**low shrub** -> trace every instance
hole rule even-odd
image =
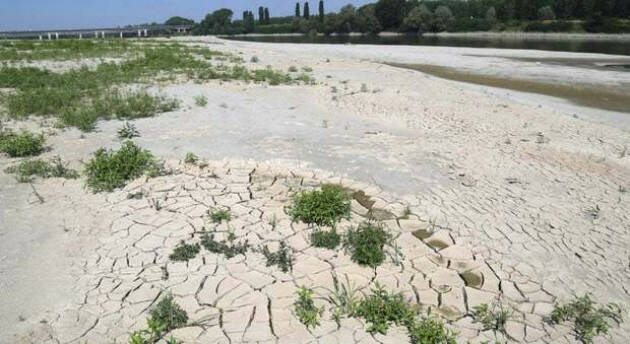
[[[54,157],[50,162],[39,159],[33,160],[26,160],[21,162],[15,166],[8,167],[4,172],[15,174],[18,181],[21,182],[28,182],[32,181],[32,177],[35,176],[42,178],[50,178],[54,177],[58,178],[73,179],[78,178],[79,175],[77,171],[68,168],[59,157]]]
[[[117,130],[117,137],[120,139],[131,139],[136,137],[140,137],[140,134],[135,125],[131,123],[127,122],[125,122],[122,127]]]
[[[315,306],[313,298],[313,290],[303,287],[297,291],[298,299],[294,303],[294,311],[300,322],[304,324],[308,328],[312,327],[314,328],[320,325],[320,317],[323,312],[324,307],[319,308]]]
[[[207,97],[203,96],[204,95],[199,95],[194,98],[195,102],[196,105],[201,107],[205,107],[208,103],[208,101]]]
[[[593,343],[594,337],[600,335],[606,335],[611,327],[611,323],[620,324],[623,322],[623,310],[618,304],[610,303],[604,306],[598,305],[592,298],[591,294],[588,293],[582,296],[577,296],[571,301],[565,304],[555,304],[555,305],[550,317],[551,322],[557,324],[569,321],[573,323],[573,327],[576,339],[585,344]]]
[[[407,327],[411,344],[457,344],[456,339],[456,333],[446,328],[444,324],[441,320],[432,317],[428,317],[420,320],[414,321],[411,325]]]
[[[404,300],[402,294],[398,293],[391,293],[387,291],[381,286],[377,284],[372,291],[372,294],[368,296],[359,303],[356,311],[356,315],[365,319],[368,324],[368,332],[373,333],[379,333],[386,334],[389,327],[393,324],[401,326],[409,326],[414,322],[414,317],[418,314],[417,310],[408,305]]]
[[[279,267],[283,272],[287,272],[292,271],[293,261],[293,254],[290,248],[286,246],[285,242],[280,242],[280,248],[275,252],[270,252],[267,246],[263,246],[262,253],[266,259],[266,266],[270,266],[275,265]]]
[[[171,260],[178,261],[187,261],[196,257],[200,250],[200,244],[187,244],[182,240],[179,245],[175,248],[173,252],[169,257]]]
[[[0,151],[6,153],[11,157],[19,157],[36,156],[43,152],[46,140],[44,134],[35,134],[25,131],[18,133],[8,129],[4,130],[0,131]]]
[[[166,333],[178,328],[184,327],[188,321],[188,314],[174,301],[173,296],[169,294],[159,301],[157,305],[149,311],[150,318],[148,319],[149,327],[152,329],[160,329],[161,334]],[[152,332],[158,332],[157,330]]]
[[[341,236],[337,233],[335,229],[329,231],[325,231],[320,229],[317,229],[311,233],[310,237],[311,243],[314,247],[319,247],[331,249],[334,249],[340,245],[341,241]]]
[[[222,209],[218,209],[209,213],[210,218],[213,223],[220,223],[224,221],[229,222],[231,219],[231,215],[229,211],[229,210]]]
[[[381,225],[375,224],[368,222],[363,222],[357,227],[348,231],[344,241],[344,246],[349,252],[353,261],[361,265],[366,265],[372,267],[376,267],[383,263],[386,257],[384,249],[385,245],[391,240],[391,235],[384,230]]]
[[[85,169],[87,177],[87,186],[95,192],[108,191],[112,191],[117,188],[122,187],[129,181],[140,176],[151,169],[156,169],[157,165],[152,154],[147,150],[141,148],[131,141],[125,141],[122,146],[118,151],[108,150],[101,148],[96,151],[93,158],[86,164]]]
[[[474,307],[472,312],[473,322],[482,324],[484,330],[491,330],[505,333],[505,324],[510,319],[512,312],[510,308],[505,306],[501,301],[494,301],[491,305],[483,304]]]
[[[231,234],[228,238],[228,241],[216,241],[213,234],[205,234],[202,238],[201,245],[209,251],[213,253],[222,254],[229,259],[241,254],[245,255],[249,247],[247,240],[243,243],[234,243],[234,238]]]
[[[199,161],[199,157],[193,153],[192,152],[188,152],[185,156],[184,161],[186,164],[190,164],[194,165],[195,164]]]
[[[351,207],[349,194],[339,185],[326,184],[322,186],[321,190],[315,190],[307,192],[303,192],[294,196],[292,205],[289,210],[290,215],[294,221],[300,221],[309,224],[315,224],[321,226],[329,226],[333,227],[341,220],[345,218],[350,218]]]

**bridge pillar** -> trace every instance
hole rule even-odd
[[[95,38],[98,39],[98,33],[99,32],[95,31]]]
[[[119,35],[122,40],[123,36],[123,34],[122,30],[119,34]]]
[[[48,39],[49,40],[51,40],[52,39],[51,34],[52,33],[47,33]]]
[[[148,37],[148,33],[147,29],[144,29],[144,37]]]
[[[59,40],[59,33],[55,33],[55,39],[58,40]]]
[[[102,38],[105,38],[105,31],[103,31],[101,32]]]
[[[82,33],[79,33],[79,38],[81,41],[82,37]]]
[[[42,41],[43,39],[42,35],[39,35],[39,40]]]
[[[141,30],[138,30],[138,37],[141,37]]]

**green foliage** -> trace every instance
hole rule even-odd
[[[55,157],[49,162],[40,159],[34,160],[26,160],[21,162],[15,166],[8,167],[4,172],[15,174],[18,181],[21,182],[31,182],[34,175],[42,178],[50,178],[54,177],[58,178],[73,179],[78,178],[79,174],[75,170],[69,169],[62,161],[59,156]]]
[[[156,306],[149,311],[150,317],[148,320],[149,327],[153,333],[163,333],[171,331],[178,328],[184,327],[188,321],[188,314],[174,301],[173,296],[169,294],[160,300]]]
[[[495,301],[490,306],[487,304],[483,304],[473,307],[472,315],[473,317],[473,322],[482,324],[484,330],[491,330],[505,333],[505,325],[512,315],[512,310],[499,301]]]
[[[358,290],[355,285],[351,282],[346,274],[346,284],[339,283],[335,277],[334,282],[334,290],[331,290],[329,298],[330,303],[333,305],[333,318],[339,325],[341,318],[349,316],[355,316],[359,305],[360,299],[358,295]]]
[[[312,327],[314,328],[320,325],[320,317],[323,312],[324,308],[322,307],[320,308],[316,307],[313,298],[313,291],[305,287],[301,287],[297,292],[298,298],[294,303],[294,310],[296,315],[302,324],[303,323],[308,328]]]
[[[173,252],[169,257],[171,260],[178,261],[187,261],[196,257],[200,250],[200,244],[187,244],[182,240],[179,245],[175,248]]]
[[[207,250],[213,253],[222,254],[229,259],[234,257],[240,254],[245,255],[249,247],[247,240],[243,243],[234,243],[234,238],[230,235],[227,242],[223,241],[219,242],[214,239],[214,234],[205,234],[202,238],[201,243]]]
[[[295,66],[290,66],[288,70],[290,72],[295,73],[293,72],[298,72],[298,68]]]
[[[431,317],[428,317],[411,323],[408,327],[408,331],[411,344],[457,344],[456,339],[456,333],[453,332],[447,329],[442,321]]]
[[[220,223],[224,221],[229,222],[231,218],[231,214],[230,214],[229,210],[222,209],[218,209],[208,213],[210,217],[210,218],[213,223]]]
[[[363,318],[369,324],[368,331],[371,333],[379,333],[386,334],[389,327],[393,324],[403,326],[408,326],[412,324],[416,315],[418,314],[417,310],[408,305],[404,300],[402,294],[396,293],[390,293],[377,283],[371,294],[360,302],[356,310],[356,315]]]
[[[196,105],[201,107],[205,107],[208,103],[208,98],[203,95],[199,95],[194,98],[195,102]]]
[[[184,161],[186,164],[195,164],[199,161],[199,157],[193,153],[192,152],[188,152],[185,156]],[[229,219],[229,213],[228,215],[228,221]]]
[[[277,252],[270,252],[266,245],[263,247],[262,252],[266,259],[266,266],[270,266],[275,265],[279,267],[283,272],[287,272],[292,271],[293,263],[293,255],[292,251],[284,242],[280,242],[280,246]]]
[[[96,151],[93,158],[86,164],[85,169],[87,176],[87,186],[95,192],[110,191],[123,186],[129,181],[140,176],[151,169],[155,169],[157,165],[152,154],[148,151],[141,148],[131,141],[125,141],[122,146],[118,151],[108,150],[101,148]]]
[[[43,134],[34,134],[27,131],[23,131],[20,133],[16,133],[8,129],[0,130],[0,152],[6,153],[11,157],[23,157],[39,155],[43,151],[46,140]]]
[[[315,247],[321,247],[330,249],[334,249],[340,245],[341,241],[341,236],[337,233],[335,229],[329,231],[325,231],[320,229],[316,229],[316,230],[312,232],[310,236],[311,244]]]
[[[117,137],[120,139],[131,139],[136,137],[140,137],[140,134],[135,125],[131,123],[127,122],[125,122],[122,127],[117,130]]]
[[[583,343],[588,344],[592,343],[595,336],[608,334],[612,321],[618,325],[623,322],[623,311],[620,305],[614,303],[610,303],[604,306],[600,306],[592,299],[591,294],[587,293],[582,296],[577,296],[571,301],[562,305],[556,303],[550,317],[551,321],[556,324],[569,321],[573,322],[573,325],[576,339]]]
[[[383,263],[385,259],[385,254],[384,247],[391,239],[391,235],[386,232],[381,225],[368,222],[363,222],[355,229],[350,229],[347,233],[345,240],[344,245],[351,255],[351,259],[355,262],[361,265],[366,265],[372,267],[376,267]]]
[[[350,195],[339,185],[326,184],[319,190],[315,190],[308,192],[303,192],[294,196],[292,205],[288,212],[294,221],[301,221],[308,224],[314,224],[322,226],[329,226],[333,227],[342,219],[350,217],[351,206],[350,205]]]

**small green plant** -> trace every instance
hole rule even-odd
[[[391,235],[386,232],[380,224],[375,224],[368,222],[363,222],[355,229],[350,229],[347,233],[345,238],[344,247],[350,252],[352,260],[361,265],[366,265],[372,267],[376,267],[383,263],[386,257],[384,249],[385,245],[391,240]]]
[[[228,223],[231,219],[231,215],[229,211],[230,210],[221,209],[219,209],[209,213],[210,218],[213,223],[220,223],[224,221]]]
[[[366,93],[370,91],[369,90],[366,84],[364,82],[361,86],[360,92],[362,93]]]
[[[441,320],[432,317],[429,317],[414,321],[407,327],[411,344],[457,344],[456,339],[456,333],[446,328],[444,324]]]
[[[186,164],[190,164],[195,165],[199,161],[199,157],[193,153],[191,152],[190,152],[185,155],[184,161]]]
[[[505,333],[505,325],[512,315],[512,311],[509,307],[505,305],[499,300],[493,302],[490,306],[487,304],[482,304],[474,307],[472,312],[473,322],[482,324],[484,330],[491,330],[502,333]]]
[[[195,97],[195,103],[197,106],[204,107],[208,104],[208,99],[204,95],[200,95]]]
[[[154,343],[158,341],[164,334],[178,328],[184,327],[188,321],[188,314],[174,301],[173,296],[169,294],[159,301],[157,305],[149,311],[150,316],[147,321],[147,322],[151,336],[151,342]]]
[[[95,192],[110,191],[123,186],[129,181],[140,176],[151,169],[157,168],[157,165],[152,154],[148,151],[142,149],[134,143],[126,140],[118,151],[108,150],[101,148],[96,151],[93,158],[86,164],[85,169],[87,176],[87,186]]]
[[[294,72],[298,72],[298,68],[295,66],[290,66],[288,69],[288,71],[294,73]]]
[[[0,152],[6,153],[11,157],[19,157],[36,156],[43,152],[46,139],[43,134],[34,134],[27,131],[23,131],[18,134],[9,129],[0,130]]]
[[[178,261],[187,261],[196,257],[200,250],[200,244],[187,244],[182,240],[179,245],[175,248],[173,252],[169,257],[171,260]]]
[[[259,62],[259,58],[256,56],[252,56],[250,60],[251,63],[257,63]]]
[[[418,313],[416,309],[408,305],[404,300],[402,294],[398,293],[390,293],[377,283],[371,294],[360,302],[356,310],[356,315],[363,318],[369,324],[368,331],[371,333],[379,333],[386,334],[389,327],[393,324],[410,327],[413,323],[414,319]]]
[[[296,315],[302,324],[303,323],[308,328],[312,327],[314,328],[320,325],[320,317],[323,312],[324,307],[319,308],[315,306],[313,298],[313,292],[310,288],[302,287],[297,291],[298,299],[294,303],[294,308]]]
[[[266,245],[263,247],[262,252],[266,259],[266,266],[270,266],[275,265],[279,267],[283,272],[287,272],[292,271],[293,261],[293,255],[291,249],[282,241],[279,248],[277,252],[270,252]]]
[[[329,302],[334,306],[332,311],[333,315],[333,319],[339,324],[342,318],[354,316],[356,313],[359,305],[360,299],[358,295],[358,290],[355,285],[351,282],[346,274],[346,284],[340,283],[334,277],[334,290],[330,290]]]
[[[335,229],[329,231],[325,231],[320,229],[316,229],[316,230],[312,232],[310,236],[311,244],[315,247],[319,247],[331,249],[334,249],[340,245],[341,241],[341,236],[337,233]]]
[[[205,234],[201,240],[201,245],[209,251],[213,253],[224,254],[228,259],[240,254],[244,255],[247,251],[249,247],[247,240],[243,243],[234,243],[234,239],[233,235],[228,235],[228,241],[216,241],[213,234]]]
[[[67,168],[67,164],[63,163],[60,157],[56,156],[49,162],[40,159],[32,160],[26,160],[21,162],[15,166],[8,167],[4,172],[15,174],[18,181],[26,183],[32,181],[32,176],[37,176],[41,178],[54,178],[76,179],[80,175],[74,170]]]
[[[304,66],[306,67],[302,67],[302,70],[305,72],[312,72],[313,70],[314,69],[308,66]]]
[[[329,226],[334,227],[341,219],[350,218],[351,207],[349,194],[339,185],[327,184],[322,186],[321,190],[315,190],[308,192],[303,192],[294,196],[292,205],[289,210],[290,215],[294,221],[301,221],[308,224],[315,224],[321,226]]]
[[[140,137],[140,134],[135,125],[131,123],[127,122],[125,122],[122,127],[117,130],[117,137],[120,139],[131,139],[136,137]]]
[[[591,293],[587,293],[582,296],[577,296],[571,301],[562,305],[556,303],[551,314],[550,319],[552,323],[557,324],[569,321],[573,322],[573,325],[576,339],[585,344],[592,343],[595,336],[608,334],[612,321],[618,325],[623,322],[623,311],[620,305],[614,303],[610,303],[604,306],[598,305],[592,298]]]

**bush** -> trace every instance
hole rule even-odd
[[[457,344],[456,339],[456,334],[446,328],[443,322],[437,319],[429,317],[412,323],[408,328],[409,337],[412,344]]]
[[[328,184],[321,187],[321,190],[315,190],[308,192],[302,192],[294,197],[292,206],[289,210],[290,215],[294,221],[301,221],[308,224],[314,224],[322,226],[329,226],[333,227],[342,219],[350,217],[351,206],[350,205],[350,196],[341,186],[337,185]]]
[[[152,322],[156,325],[149,325],[150,328],[158,327],[162,329],[162,332],[169,332],[175,329],[185,326],[188,320],[188,315],[178,304],[174,302],[172,295],[166,295],[149,313],[151,317],[147,320],[151,324]]]
[[[313,290],[303,287],[297,290],[298,300],[294,302],[294,308],[296,315],[302,324],[303,323],[307,328],[312,327],[317,327],[320,323],[320,317],[325,307],[318,308],[315,306],[313,298]]]
[[[385,259],[384,247],[391,239],[391,235],[384,231],[382,226],[373,224],[368,222],[363,222],[355,229],[351,229],[347,234],[345,240],[344,245],[351,255],[351,259],[355,262],[361,265],[366,265],[372,267],[376,267],[383,263]]]
[[[592,343],[595,336],[608,334],[612,321],[618,325],[623,322],[622,308],[618,304],[610,303],[604,306],[600,306],[591,298],[591,294],[588,293],[580,297],[576,296],[575,299],[563,305],[557,304],[555,305],[550,317],[551,322],[557,324],[572,320],[576,339],[583,343],[588,344]]]
[[[173,252],[169,257],[171,260],[178,261],[187,261],[196,257],[200,250],[200,244],[187,244],[182,240],[179,245],[175,248]]]
[[[482,324],[484,330],[491,330],[505,333],[505,324],[510,319],[512,312],[509,308],[504,306],[500,301],[495,301],[490,306],[487,304],[483,304],[474,307],[472,312],[473,322]]]
[[[156,169],[157,165],[152,154],[148,151],[142,149],[131,141],[126,141],[118,151],[108,150],[101,148],[96,151],[93,158],[87,163],[85,169],[87,176],[87,186],[95,192],[108,191],[112,191],[117,188],[122,187],[129,181],[140,176],[151,169]]]
[[[536,21],[528,23],[525,27],[523,31],[530,32],[569,32],[576,31],[574,23],[567,21]]]
[[[122,127],[117,130],[117,135],[119,139],[131,139],[135,137],[139,137],[140,135],[139,131],[136,128],[134,124],[127,122],[125,122]]]
[[[398,293],[392,293],[388,292],[381,286],[377,284],[371,294],[359,303],[356,311],[356,315],[362,317],[369,325],[368,332],[386,334],[391,324],[402,326],[409,326],[413,323],[414,319],[417,314],[417,310],[411,308],[404,300],[402,294]]]
[[[270,252],[267,246],[263,246],[262,253],[266,259],[266,266],[270,266],[275,265],[279,267],[283,272],[287,272],[292,271],[293,259],[292,250],[288,248],[284,242],[280,242],[280,247],[278,251],[274,252]]]
[[[23,131],[18,134],[10,130],[4,130],[0,132],[0,151],[6,153],[11,157],[25,157],[38,155],[43,152],[46,139],[43,134],[36,135],[27,131]]]
[[[199,157],[193,153],[192,152],[188,152],[185,156],[184,161],[186,164],[195,164],[199,161]]]
[[[311,233],[310,237],[311,243],[314,247],[319,247],[331,249],[338,247],[341,241],[341,236],[337,233],[335,229],[329,231],[325,231],[318,229]]]
[[[78,172],[68,168],[59,157],[55,157],[49,162],[42,160],[28,160],[20,162],[17,166],[8,167],[4,172],[16,174],[19,182],[29,182],[32,180],[31,176],[37,176],[43,178],[49,178],[53,177],[71,179],[78,178]]]
[[[463,17],[459,17],[454,20],[449,21],[445,29],[450,32],[458,32],[481,31],[488,31],[492,29],[492,23],[486,19]]]
[[[207,97],[203,96],[204,95],[200,95],[195,97],[195,103],[196,105],[201,107],[205,107],[208,103]]]
[[[229,210],[220,209],[209,213],[210,218],[213,223],[220,223],[224,221],[229,222],[231,218],[231,214],[230,214]]]
[[[207,250],[213,253],[222,254],[229,259],[234,257],[237,255],[246,253],[249,247],[248,242],[234,244],[234,238],[230,235],[228,239],[228,242],[224,241],[219,242],[214,239],[214,234],[205,234],[202,238],[201,243]]]

